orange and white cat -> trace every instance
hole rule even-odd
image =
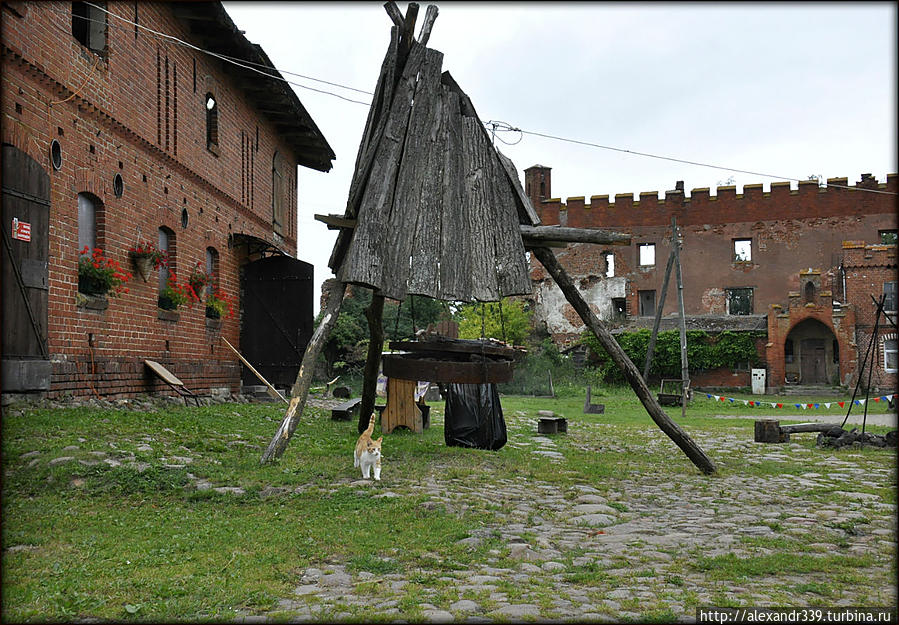
[[[359,436],[355,446],[354,455],[354,467],[361,467],[362,475],[364,479],[369,479],[370,473],[373,468],[374,480],[380,481],[381,465],[381,445],[383,436],[375,440],[371,439],[375,423],[375,414],[373,411],[368,428]]]

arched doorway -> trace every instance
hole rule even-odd
[[[806,319],[795,326],[788,335],[784,345],[784,358],[786,379],[791,382],[809,385],[821,385],[838,384],[840,379],[839,370],[839,345],[833,332],[826,324],[814,319]]]

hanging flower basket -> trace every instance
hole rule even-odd
[[[162,265],[167,264],[167,253],[163,250],[159,250],[153,243],[148,241],[137,245],[129,249],[129,254],[133,261],[138,273],[146,283],[148,281],[152,271]]]
[[[151,256],[147,255],[132,255],[132,259],[135,265],[137,272],[146,283],[149,279],[150,275],[154,268],[154,262]]]

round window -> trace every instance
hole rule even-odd
[[[113,190],[115,197],[120,198],[122,197],[124,188],[123,178],[120,173],[116,173],[114,177],[113,184]]]
[[[61,169],[62,163],[61,145],[56,139],[52,139],[50,146],[50,153],[51,163],[53,167],[57,171]]]
[[[181,218],[181,222],[182,228],[186,229],[188,227],[189,219],[188,211],[185,207],[183,210],[182,208]]]

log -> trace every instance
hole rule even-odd
[[[653,396],[639,372],[603,323],[593,312],[551,250],[547,248],[535,247],[533,253],[553,278],[569,302],[587,326],[594,334],[613,361],[623,373],[649,415],[660,428],[687,456],[703,473],[712,474],[716,472],[716,465],[689,436],[666,414]]]
[[[425,18],[418,36],[418,41],[422,46],[426,45],[429,39],[433,26],[438,14],[438,7],[435,5],[429,5],[426,10]]]
[[[756,420],[754,426],[754,442],[769,443],[781,443],[789,441],[789,434],[782,431],[779,425],[779,421],[771,419],[764,419],[760,420]]]
[[[291,390],[291,400],[281,426],[263,454],[260,463],[265,464],[280,457],[285,450],[298,424],[308,396],[316,361],[336,322],[346,289],[346,284],[330,278],[323,286],[326,296],[322,319],[306,347],[296,380]]]
[[[404,25],[404,20],[403,15],[397,5],[393,0],[390,0],[383,5],[386,11],[395,25],[399,28],[402,29]]]
[[[631,245],[631,234],[618,233],[600,229],[592,229],[557,226],[537,226],[519,225],[520,232],[526,246],[533,247],[548,247],[547,242],[586,243],[613,245]]]
[[[827,432],[835,428],[842,429],[842,428],[839,424],[827,423],[819,423],[806,423],[780,426],[781,432],[788,433],[821,432]]]
[[[380,368],[381,353],[383,348],[384,335],[382,322],[383,316],[384,296],[373,293],[371,303],[365,310],[365,315],[368,321],[370,336],[364,373],[362,399],[359,415],[358,430],[360,434],[367,428],[375,406],[378,373]]]

